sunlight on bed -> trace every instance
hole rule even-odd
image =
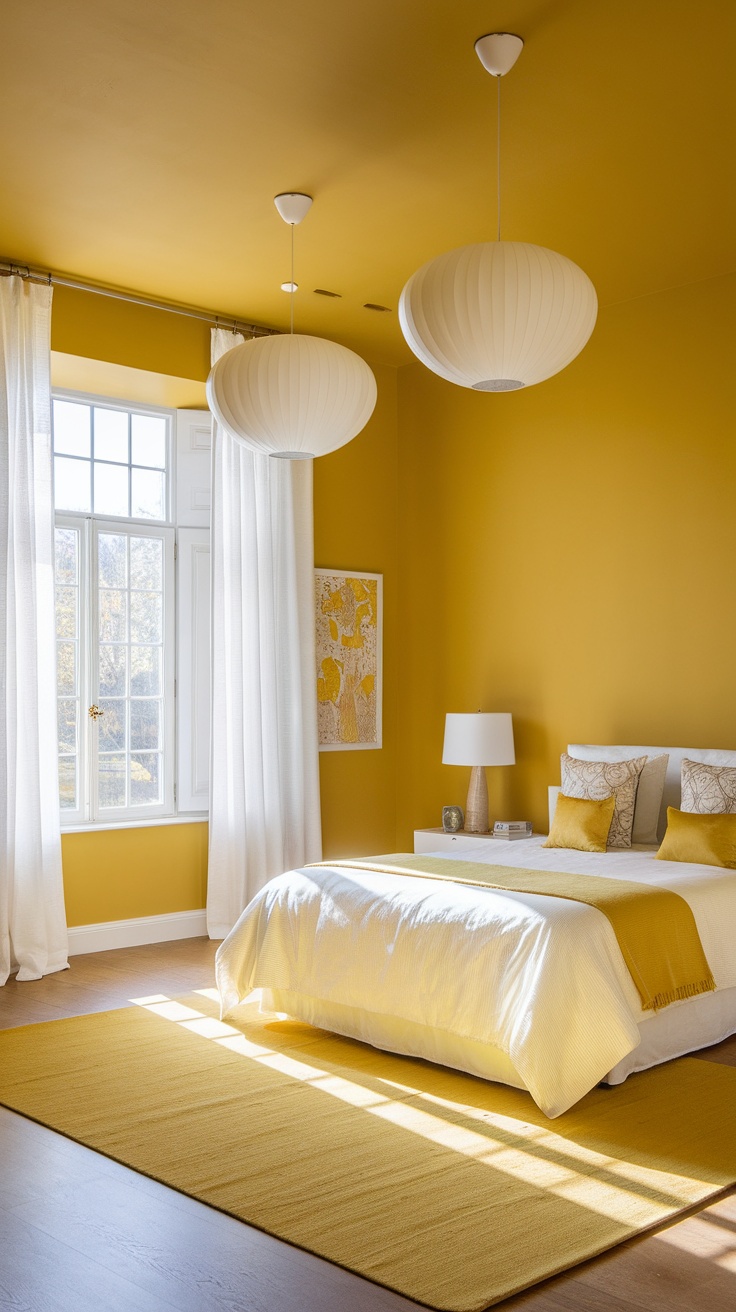
[[[387,1087],[384,1094],[268,1047],[254,1043],[237,1028],[160,994],[129,1000],[136,1005],[197,1035],[258,1063],[435,1144],[459,1153],[614,1220],[631,1223],[633,1199],[651,1219],[652,1204],[664,1218],[674,1205],[688,1205],[677,1176],[599,1154],[551,1130],[444,1098],[373,1075],[371,1081]],[[431,1108],[483,1124],[483,1133],[434,1113]],[[211,1002],[220,1000],[214,988],[194,991]],[[730,1267],[732,1254],[713,1259]],[[587,1168],[585,1175],[575,1169],[575,1162]],[[389,1089],[406,1095],[400,1098],[391,1097]]]

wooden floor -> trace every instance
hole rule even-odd
[[[419,1306],[162,1186],[0,1107],[0,1309],[15,1312],[222,1312],[407,1312]],[[503,1304],[504,1312],[732,1312],[736,1307],[736,1197],[733,1192],[714,1204],[644,1238],[628,1242],[607,1254]],[[213,984],[214,945],[203,938],[74,957],[70,970],[27,984],[11,980],[0,992],[0,1028],[125,1006],[130,999],[161,992],[173,996]],[[736,1066],[736,1037],[703,1055]]]

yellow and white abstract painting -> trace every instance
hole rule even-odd
[[[317,685],[319,749],[326,750],[381,748],[381,675],[382,575],[332,570],[315,570]]]

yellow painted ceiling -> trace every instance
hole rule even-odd
[[[475,38],[488,30],[514,30],[527,42],[519,62],[502,83],[503,236],[553,247],[583,266],[605,305],[721,274],[735,267],[736,213],[733,201],[736,45],[736,3],[728,0],[505,0],[29,0],[4,0],[0,49],[0,254],[91,279],[285,328],[289,299],[278,287],[289,273],[289,233],[271,202],[276,192],[301,189],[314,195],[315,206],[296,234],[297,266],[296,330],[334,337],[377,361],[401,363],[411,358],[402,341],[396,311],[402,285],[416,267],[442,250],[495,236],[495,85],[472,51]],[[314,295],[314,287],[338,291],[339,301]],[[365,301],[389,306],[390,314],[363,309]]]

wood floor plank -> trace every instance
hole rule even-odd
[[[692,1055],[704,1060],[722,1062],[720,1063],[736,1066],[736,1036],[731,1036],[719,1044],[703,1050]]]
[[[625,1260],[617,1264],[615,1286],[638,1312],[699,1312],[736,1307],[736,1273],[719,1268],[711,1261],[688,1253],[654,1235],[647,1243],[634,1246],[625,1253]],[[590,1298],[594,1291],[603,1296],[607,1293],[613,1268],[602,1263],[581,1275],[581,1288]]]
[[[174,995],[187,992],[194,988],[214,986],[214,957],[217,945],[206,938],[200,938],[71,957],[69,970],[54,973],[39,980],[18,983],[14,976],[0,991],[0,1028],[95,1012],[129,1005],[130,998],[164,990]]]
[[[130,1281],[118,1277],[95,1261],[84,1256],[7,1211],[0,1213],[0,1309],[4,1312],[103,1312],[183,1312],[176,1304],[150,1294]]]
[[[569,1284],[561,1282],[553,1283],[544,1291],[521,1300],[515,1300],[503,1305],[504,1311],[513,1308],[515,1312],[561,1312],[602,1312],[640,1312],[639,1307],[626,1298],[617,1290],[613,1288],[603,1290],[586,1289],[583,1299],[580,1280]]]
[[[0,1109],[0,1312],[89,1312],[167,1312],[360,1312],[422,1312],[416,1304],[169,1189],[5,1109]],[[609,1253],[503,1303],[504,1312],[716,1312],[736,1310],[736,1195],[731,1195],[659,1232],[625,1243]],[[215,944],[203,938],[73,957],[70,971],[19,985],[14,979],[0,990],[0,1028],[127,1006],[132,998],[162,993],[172,997],[213,985]],[[703,1058],[736,1065],[736,1036],[703,1053]]]
[[[0,1209],[12,1210],[43,1197],[57,1188],[86,1183],[105,1172],[107,1160],[90,1149],[84,1149],[52,1131],[39,1126],[4,1107],[0,1107]]]

